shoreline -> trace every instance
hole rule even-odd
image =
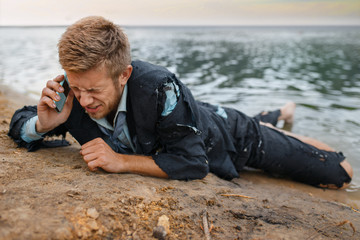
[[[342,239],[360,239],[360,215],[358,203],[349,199],[346,190],[325,190],[284,179],[273,178],[256,171],[245,171],[240,174],[241,178],[230,181],[223,180],[212,174],[201,180],[187,181],[168,180],[129,174],[110,174],[102,171],[90,172],[78,153],[79,145],[70,139],[72,145],[68,147],[49,149],[42,149],[36,152],[30,153],[16,145],[7,135],[10,119],[14,111],[26,104],[37,104],[32,98],[20,95],[3,86],[0,92],[0,129],[2,142],[0,149],[2,155],[0,167],[0,239],[78,239],[126,238],[137,239],[153,239],[152,232],[160,216],[165,215],[169,218],[170,230],[167,239],[203,239],[202,216],[205,209],[208,214],[209,221],[213,224],[211,235],[213,239],[257,238],[264,239],[302,239],[306,238],[317,239],[337,238]]]

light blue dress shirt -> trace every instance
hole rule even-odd
[[[125,85],[122,96],[120,100],[115,118],[113,123],[109,123],[106,118],[97,119],[91,118],[98,124],[101,131],[112,139],[114,147],[118,145],[118,140],[120,144],[119,148],[125,148],[129,149],[133,152],[135,152],[135,148],[131,139],[127,123],[124,117],[122,116],[123,121],[120,126],[116,122],[120,115],[126,115],[127,110],[126,108],[128,89],[127,85]],[[161,116],[166,116],[170,114],[175,108],[180,94],[178,85],[172,82],[166,83],[165,89],[166,99],[164,109]],[[42,138],[44,134],[36,132],[35,126],[38,116],[35,116],[26,122],[21,129],[21,138],[28,143]],[[113,136],[114,130],[116,133],[116,128],[121,127],[123,128],[118,136]]]

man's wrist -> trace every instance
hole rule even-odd
[[[168,178],[168,175],[156,164],[154,160],[151,156],[139,155],[134,155],[120,154],[120,156],[123,168],[123,172],[135,173],[145,175],[154,176],[164,178]]]
[[[38,121],[38,116],[34,116],[25,122],[21,129],[20,134],[21,132],[21,137],[24,141],[29,143],[30,142],[38,140],[42,138],[45,133],[38,133],[35,127],[37,119]]]
[[[124,173],[131,173],[130,165],[129,162],[128,155],[124,154],[117,153],[117,158],[118,158],[117,160],[119,161],[117,161],[119,165],[118,166],[118,171]]]
[[[50,129],[46,129],[42,128],[41,124],[38,118],[35,124],[35,129],[36,133],[40,134],[38,135],[44,134],[49,131],[50,131]]]

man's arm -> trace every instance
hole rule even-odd
[[[19,147],[25,147],[29,152],[35,151],[42,147],[49,147],[64,146],[69,144],[64,141],[46,142],[42,141],[45,136],[58,136],[62,135],[65,136],[67,130],[63,124],[50,131],[46,133],[36,136],[38,134],[33,134],[33,131],[35,131],[35,123],[37,119],[37,106],[25,106],[15,112],[12,118],[10,123],[8,135],[17,143]]]
[[[31,132],[41,133],[39,136],[65,135],[66,130],[62,125],[68,117],[72,108],[73,94],[71,90],[63,110],[61,113],[57,113],[54,109],[55,108],[53,100],[58,101],[56,92],[62,92],[63,90],[59,84],[63,79],[63,74],[50,81],[48,81],[46,86],[42,92],[41,98],[37,106],[26,106],[16,111],[13,116],[10,125],[8,134],[19,146],[27,148],[30,151],[34,151],[42,146],[42,138],[32,136],[30,137],[28,129]],[[32,120],[36,119],[36,123]]]
[[[168,175],[162,170],[159,167],[155,162],[150,156],[133,155],[129,155],[121,154],[114,152],[109,145],[105,143],[103,139],[97,138],[83,145],[80,152],[83,158],[88,165],[89,169],[93,171],[100,167],[107,172],[120,173],[135,173],[143,175],[153,176],[163,178],[168,178]]]
[[[26,142],[21,136],[24,131],[23,127],[24,127],[25,123],[32,119],[32,118],[37,116],[37,110],[36,106],[25,106],[22,108],[17,110],[14,114],[12,118],[10,123],[8,135],[17,143],[19,147],[24,147],[28,149],[30,151],[34,151],[40,148],[41,141],[36,141]]]
[[[169,78],[162,91],[159,91],[159,101],[160,105],[164,106],[163,111],[156,125],[156,128],[161,148],[158,153],[152,156],[156,164],[172,179],[183,180],[200,179],[205,177],[210,170],[202,130],[198,129],[199,114],[197,106],[189,90],[179,82],[177,82],[175,76]]]
[[[209,173],[209,165],[207,159],[205,147],[200,131],[193,127],[193,122],[192,113],[188,103],[184,101],[176,84],[168,82],[165,86],[167,91],[163,92],[164,99],[162,113],[157,126],[157,131],[161,148],[155,155],[151,156],[128,155],[118,154],[113,151],[101,138],[95,139],[83,145],[81,152],[90,169],[95,170],[98,166],[109,172],[130,172],[159,177],[183,180],[196,179],[204,178]],[[146,112],[148,110],[139,108],[138,111]],[[139,106],[146,108],[146,103]],[[174,84],[173,89],[170,84]]]

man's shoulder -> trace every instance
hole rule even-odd
[[[152,78],[162,78],[170,75],[174,75],[168,69],[162,66],[139,60],[136,60],[131,63],[133,67],[132,79],[143,78],[149,77]]]

